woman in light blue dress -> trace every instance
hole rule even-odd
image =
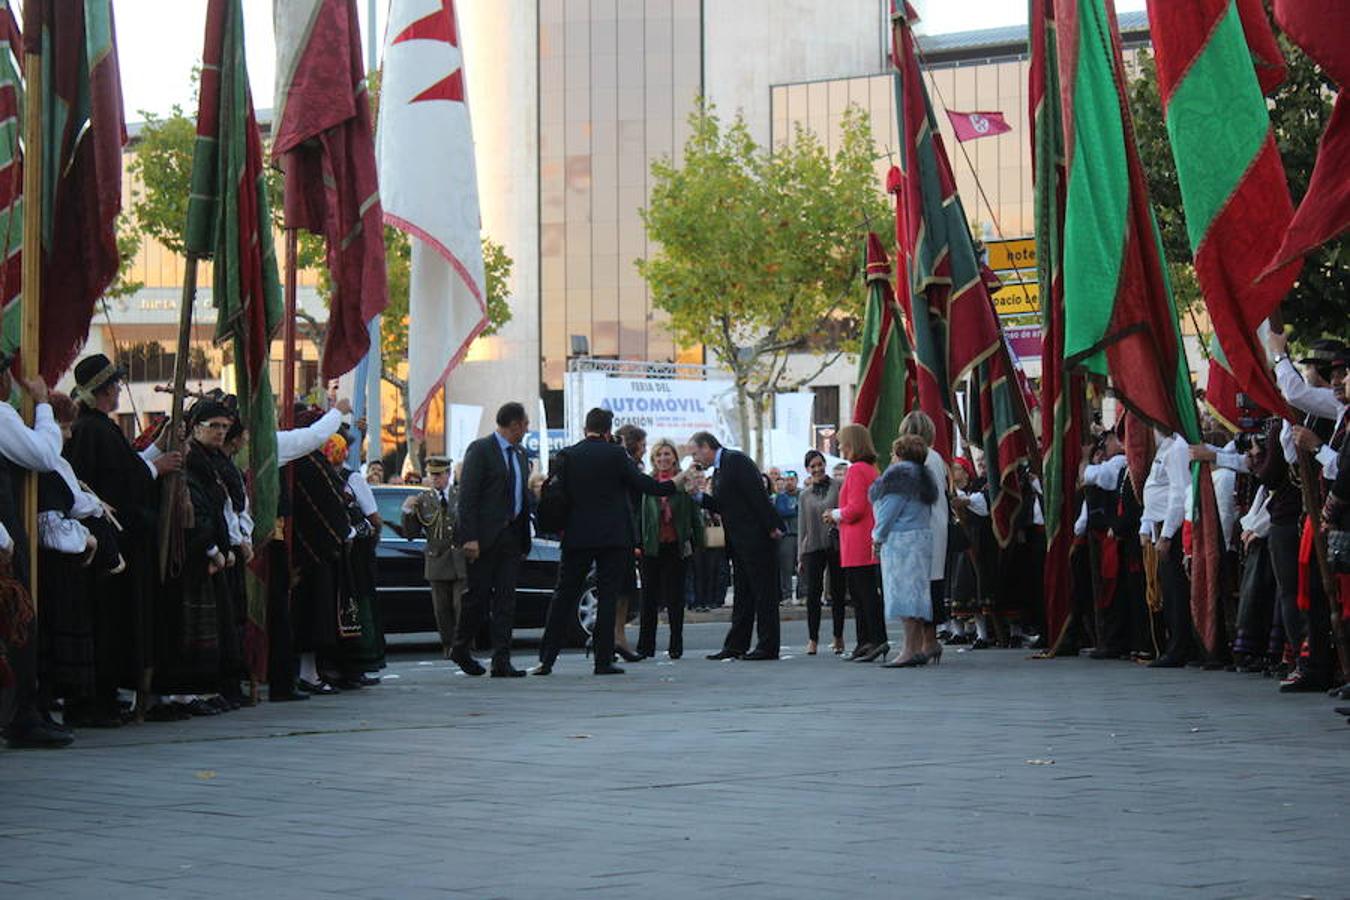
[[[892,444],[893,462],[871,487],[869,493],[875,523],[872,538],[880,558],[886,618],[903,620],[904,641],[899,653],[885,667],[904,668],[925,665],[929,659],[921,650],[924,645],[923,625],[932,618],[932,604],[929,580],[932,549],[931,506],[937,499],[938,487],[924,464],[928,448],[919,436],[903,435]]]

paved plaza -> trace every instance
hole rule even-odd
[[[791,658],[769,663],[705,661],[726,626],[691,625],[685,659],[631,664],[625,677],[594,678],[581,654],[565,655],[551,678],[469,679],[424,645],[394,653],[384,685],[361,692],[171,724],[82,731],[70,751],[0,753],[0,898],[243,897],[701,897],[1350,897],[1350,730],[1323,696],[1279,697],[1267,678],[1194,670],[1151,671],[1123,662],[1028,661],[1022,651],[952,652],[937,669],[887,670],[803,654],[804,624],[784,625]],[[527,640],[516,663],[534,655]]]

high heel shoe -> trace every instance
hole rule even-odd
[[[645,656],[621,646],[615,646],[615,653],[626,662],[631,663],[635,663],[643,660]]]
[[[943,648],[941,644],[938,644],[935,651],[932,652],[925,655],[925,660],[924,664],[932,663],[935,666],[940,664],[943,653]]]
[[[812,640],[807,643],[806,655],[817,655],[818,649],[818,641]]]
[[[919,667],[927,664],[929,659],[924,653],[916,653],[907,659],[898,659],[883,664],[883,668],[906,668]]]
[[[859,657],[856,661],[862,663],[869,663],[874,661],[879,658],[884,658],[891,648],[888,642],[875,646],[864,655]]]

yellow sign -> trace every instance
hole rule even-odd
[[[1039,289],[1039,284],[1034,282],[1026,282],[1020,285],[1014,284],[1007,284],[992,297],[998,314],[1003,315],[1031,314],[1040,312]]]
[[[988,266],[995,271],[1002,270],[1020,269],[1025,277],[1034,278],[1037,264],[1036,241],[1032,238],[997,241],[987,241],[985,245],[988,255]]]

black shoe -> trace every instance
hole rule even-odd
[[[868,644],[860,644],[850,653],[843,658],[848,661],[854,661],[870,653],[874,649],[874,645]]]
[[[741,660],[752,661],[778,660],[780,656],[776,653],[771,653],[756,649],[742,656]]]
[[[547,676],[552,674],[552,663],[541,662],[528,671],[531,676]]]
[[[1125,652],[1120,650],[1108,648],[1097,648],[1088,653],[1088,658],[1094,660],[1108,660],[1119,659],[1127,655]]]
[[[1350,707],[1337,707],[1333,709],[1336,715],[1350,716]]]
[[[188,710],[194,717],[204,717],[215,716],[221,714],[221,710],[216,706],[209,702],[198,697],[186,704]]]
[[[668,652],[668,658],[671,660],[678,660],[682,658],[682,651],[677,651],[673,650]]]
[[[1163,655],[1148,664],[1147,668],[1184,668],[1186,664],[1185,660],[1180,658],[1167,655]]]
[[[305,701],[310,699],[310,695],[296,690],[286,692],[273,692],[269,691],[268,702],[282,702]]]
[[[988,640],[984,638],[976,637],[969,645],[971,650],[987,649],[991,646]]]
[[[495,678],[517,678],[526,676],[527,671],[516,668],[509,663],[501,665],[494,665],[490,672],[490,677]]]
[[[336,680],[333,685],[342,691],[361,690],[364,686],[361,681],[353,678],[344,678]]]
[[[70,732],[51,727],[39,720],[30,724],[17,726],[11,725],[5,732],[6,745],[11,749],[57,749],[66,747],[73,743],[74,737]]]
[[[612,665],[597,665],[594,670],[594,675],[612,675],[625,674],[625,669]]]
[[[364,687],[376,686],[382,683],[381,678],[364,674],[362,674],[353,679],[359,684]]]
[[[331,695],[339,693],[338,689],[325,681],[311,682],[302,678],[297,680],[296,685],[296,690],[311,695]]]
[[[448,658],[457,665],[467,675],[477,677],[483,675],[486,670],[468,651],[452,650]]]
[[[869,648],[867,653],[858,657],[855,661],[861,663],[870,663],[880,658],[884,658],[890,651],[890,644],[887,642]]]
[[[712,660],[716,660],[739,659],[743,654],[734,651],[723,649],[723,650],[707,655],[705,659]]]
[[[1334,698],[1346,700],[1350,700],[1350,682],[1333,688],[1328,691],[1328,695]]]
[[[645,658],[644,654],[632,651],[625,648],[616,646],[615,649],[615,654],[620,657],[626,662],[631,663],[639,662]]]
[[[1279,687],[1279,693],[1296,693],[1319,692],[1327,690],[1328,686],[1327,679],[1309,675],[1300,671],[1296,671],[1287,678],[1281,681]]]

